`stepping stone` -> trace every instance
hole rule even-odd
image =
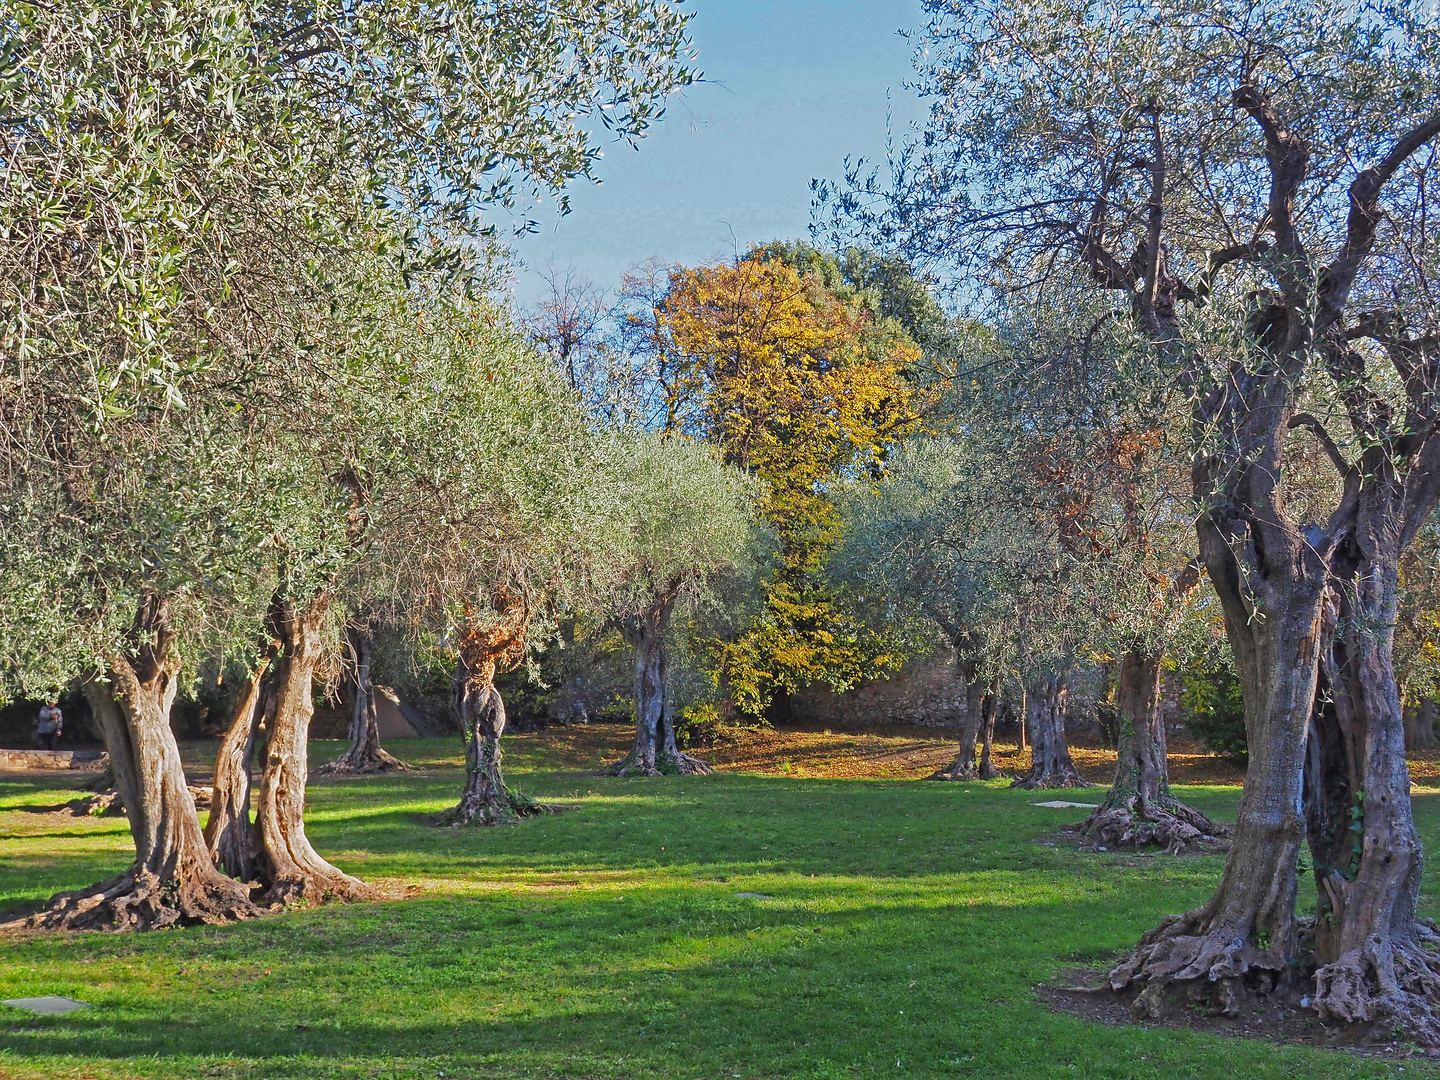
[[[1078,802],[1058,800],[1034,803],[1033,805],[1050,808],[1080,808],[1093,809],[1098,808],[1098,804],[1093,804]]]
[[[739,892],[735,895],[739,898],[754,899],[762,900],[773,898],[773,896],[754,892]]]
[[[64,996],[51,995],[34,998],[4,999],[3,1004],[9,1006],[30,1011],[40,1015],[61,1015],[77,1010],[91,1008],[89,1005]]]

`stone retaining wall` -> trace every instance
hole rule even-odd
[[[940,646],[932,655],[908,659],[898,672],[865,683],[848,692],[838,694],[824,686],[810,686],[799,691],[790,698],[791,715],[795,721],[807,723],[832,723],[844,727],[890,724],[910,724],[941,727],[958,726],[963,722],[965,686],[956,674],[953,651],[947,646]]]
[[[76,770],[99,772],[108,766],[108,754],[99,750],[71,750],[53,751],[0,749],[0,771],[65,770]]]

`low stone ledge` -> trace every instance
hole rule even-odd
[[[61,750],[55,751],[0,749],[0,772],[47,770],[76,770],[101,773],[108,765],[108,753],[98,750]]]

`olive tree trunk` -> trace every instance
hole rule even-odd
[[[308,730],[313,711],[313,682],[315,670],[324,658],[323,632],[328,612],[328,595],[322,591],[299,607],[291,599],[278,596],[272,608],[272,623],[282,646],[274,671],[275,706],[266,741],[264,766],[255,813],[259,850],[258,865],[267,889],[265,896],[270,902],[316,904],[329,899],[364,899],[372,893],[363,883],[339,870],[317,854],[304,830],[305,789],[308,776]]]
[[[26,928],[140,930],[206,923],[224,923],[259,915],[245,886],[221,874],[211,861],[169,722],[179,666],[173,653],[173,633],[165,599],[151,595],[142,599],[131,634],[132,650],[109,658],[108,682],[92,680],[85,684],[86,697],[103,730],[117,788],[124,803],[135,846],[135,861],[123,874],[90,887],[56,895],[41,912],[15,924]]]
[[[1440,1046],[1440,956],[1433,951],[1440,943],[1434,925],[1417,918],[1424,859],[1412,814],[1401,698],[1393,667],[1393,636],[1399,608],[1400,514],[1379,515],[1363,504],[1355,543],[1342,548],[1334,562],[1338,580],[1326,608],[1329,646],[1322,655],[1322,670],[1330,698],[1314,714],[1307,756],[1307,819],[1317,892],[1314,947],[1317,967],[1314,1008],[1329,1022],[1367,1025],[1375,1035],[1388,1039],[1398,1032],[1421,1045]],[[1385,491],[1371,491],[1365,503],[1383,498]]]
[[[458,664],[452,687],[452,708],[466,742],[466,781],[459,803],[441,817],[440,822],[454,826],[511,824],[522,817],[549,809],[526,795],[508,789],[503,779],[501,739],[508,721],[502,694],[493,684],[493,665],[481,665],[481,672],[472,671],[462,659]]]
[[[1026,692],[1027,721],[1032,749],[1032,766],[1026,774],[1012,782],[1012,787],[1031,789],[1086,787],[1091,786],[1079,776],[1069,753],[1065,731],[1065,714],[1069,693],[1066,673],[1048,673],[1030,678]]]
[[[980,759],[978,777],[982,780],[991,780],[999,778],[1002,774],[993,764],[993,751],[995,727],[1000,705],[1001,682],[997,676],[990,683],[982,703],[982,729]]]
[[[1434,750],[1437,746],[1435,726],[1437,708],[1434,699],[1425,696],[1414,707],[1405,710],[1405,747],[1406,751],[1417,750]]]
[[[985,721],[984,701],[988,684],[979,676],[974,663],[957,647],[954,675],[963,687],[962,717],[959,754],[952,762],[928,778],[934,780],[971,781],[980,778],[976,766],[976,742]]]
[[[250,813],[252,782],[251,762],[259,728],[267,716],[273,722],[275,699],[266,689],[265,676],[274,659],[273,655],[262,658],[242,689],[217,753],[210,813],[205,829],[206,844],[214,864],[231,877],[248,882],[256,876],[256,836]]]
[[[353,667],[352,710],[348,733],[349,745],[346,751],[333,761],[320,766],[315,771],[317,775],[355,775],[381,773],[408,768],[405,764],[383,750],[380,745],[375,694],[371,679],[373,652],[373,639],[370,632],[350,625],[345,633]]]
[[[679,587],[679,582],[658,594],[649,610],[622,620],[624,638],[635,650],[634,696],[637,734],[632,751],[605,771],[612,776],[644,776],[709,774],[714,770],[707,762],[687,755],[678,748],[668,693],[668,662],[664,639]]]
[[[1117,682],[1117,700],[1120,723],[1116,777],[1101,806],[1076,828],[1078,833],[1088,844],[1109,849],[1159,847],[1174,855],[1190,849],[1222,849],[1231,830],[1174,798],[1169,789],[1167,750],[1162,711],[1163,657],[1143,649],[1133,647],[1121,656]]]
[[[1245,785],[1231,849],[1217,891],[1204,906],[1166,919],[1142,937],[1133,954],[1109,973],[1114,990],[1140,987],[1133,1009],[1140,1016],[1160,1017],[1172,990],[1194,1004],[1235,1016],[1249,992],[1267,993],[1297,969],[1296,868],[1305,829],[1302,780],[1306,735],[1315,695],[1321,636],[1321,605],[1326,574],[1323,557],[1283,520],[1271,518],[1264,551],[1251,539],[1260,529],[1246,514],[1218,511],[1199,519],[1200,552],[1222,607],[1244,699],[1249,756]]]

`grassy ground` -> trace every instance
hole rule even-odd
[[[345,869],[391,889],[388,902],[292,912],[251,924],[124,937],[92,934],[6,943],[0,955],[0,998],[68,993],[96,1007],[53,1019],[0,1010],[0,1077],[481,1078],[832,1078],[861,1076],[1169,1078],[1440,1075],[1429,1066],[1182,1031],[1107,1027],[1045,1010],[1033,991],[1071,968],[1115,955],[1164,914],[1197,904],[1214,887],[1221,859],[1087,855],[1043,841],[1076,813],[1032,806],[1039,796],[995,786],[794,776],[819,769],[798,743],[784,751],[792,775],[721,774],[702,778],[615,781],[581,774],[625,739],[615,728],[516,738],[506,759],[512,784],[576,809],[502,830],[436,830],[425,818],[454,801],[462,774],[457,746],[435,740],[396,747],[421,768],[407,775],[312,784],[308,828],[317,848]],[[119,870],[129,859],[124,820],[66,818],[46,811],[74,795],[43,779],[0,778],[0,908],[15,908]],[[1234,814],[1237,788],[1184,788],[1183,795],[1215,816]],[[1440,801],[1426,793],[1415,800],[1426,843],[1440,841]],[[335,744],[314,745],[316,761],[334,754]]]

